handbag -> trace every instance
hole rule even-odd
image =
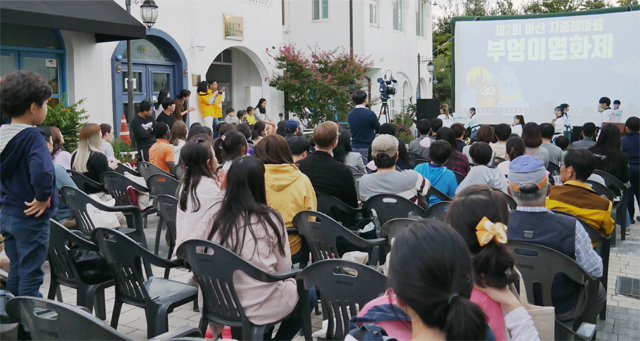
[[[555,340],[555,308],[552,306],[540,306],[528,303],[526,291],[521,273],[515,268],[514,269],[519,277],[519,294],[516,290],[514,284],[510,284],[509,286],[511,290],[519,299],[524,308],[527,310],[532,319],[539,336],[540,340]]]

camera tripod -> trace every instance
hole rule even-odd
[[[380,119],[384,114],[385,119],[385,123],[389,123],[389,111],[388,100],[382,100],[381,108],[378,117],[378,121],[380,121]]]

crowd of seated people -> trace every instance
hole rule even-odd
[[[213,129],[195,123],[189,127],[175,113],[175,102],[169,98],[162,99],[163,117],[155,121],[146,116],[150,108],[142,104],[138,130],[148,133],[139,154],[169,174],[183,168],[177,194],[175,250],[187,240],[202,239],[220,244],[264,272],[277,273],[305,266],[310,262],[310,251],[304,237],[295,230],[294,217],[303,210],[318,210],[317,193],[329,194],[355,208],[376,194],[393,194],[427,208],[443,198],[427,197],[431,186],[452,197],[445,219],[418,219],[394,238],[387,260],[388,289],[382,298],[397,309],[397,320],[380,323],[391,337],[402,339],[439,339],[538,340],[540,335],[529,314],[509,285],[530,279],[520,277],[509,240],[544,245],[570,258],[594,279],[605,276],[602,258],[597,254],[583,224],[574,217],[550,211],[559,210],[570,213],[607,235],[613,233],[612,202],[596,194],[585,182],[595,169],[602,169],[625,183],[638,174],[638,119],[633,117],[626,122],[627,135],[623,140],[614,125],[604,125],[596,142],[589,148],[568,147],[565,156],[549,137],[549,125],[530,122],[523,126],[522,137],[510,136],[509,126],[480,126],[473,141],[459,150],[455,131],[441,123],[420,121],[418,142],[408,146],[387,127],[369,124],[351,127],[352,136],[362,137],[354,149],[347,133],[335,122],[318,123],[311,137],[304,137],[297,122],[284,121],[279,135],[254,118],[251,110],[234,115]],[[233,283],[248,320],[257,326],[282,321],[273,338],[291,340],[301,329],[303,318],[295,308],[301,298],[295,279],[286,279],[267,283],[239,274]],[[14,154],[2,159],[2,231],[11,263],[9,290],[15,294],[35,295],[43,277],[31,278],[29,292],[19,288],[21,258],[15,236],[25,239],[5,208],[16,203],[6,188],[20,179],[37,199],[41,193],[21,175],[5,171],[7,163],[24,163],[24,156]],[[112,131],[91,122],[80,129],[78,148],[70,154],[70,168],[99,183],[105,173],[119,166],[107,157],[103,143]],[[63,186],[74,186],[64,167],[62,148],[56,148],[56,130],[45,127],[37,131],[27,130],[41,145],[36,147],[46,177],[49,196]],[[32,77],[21,73],[4,78],[0,87],[3,112],[37,126],[46,92],[39,97],[23,97],[21,106],[11,104],[22,98],[7,86],[19,81],[11,77]],[[561,276],[551,292],[558,321],[574,319],[583,299],[581,285]],[[35,211],[63,221],[74,219],[55,198],[51,209],[35,202],[20,220],[36,219]],[[9,140],[28,128],[13,124],[0,126],[0,151],[24,148]],[[546,164],[559,162],[562,184],[550,185]],[[359,93],[355,115],[370,117]],[[607,294],[600,284],[597,306],[602,306]],[[361,309],[363,315],[382,300],[378,297]],[[214,336],[220,335],[224,325],[209,323]],[[509,210],[507,193],[517,202],[517,208]],[[407,150],[423,159],[416,167]],[[312,305],[318,295],[313,288],[308,294]],[[637,201],[637,179],[630,187]],[[371,158],[373,167],[363,167],[366,158]],[[496,156],[506,160],[494,166]],[[456,172],[466,177],[458,183]],[[8,93],[17,98],[5,102]],[[182,97],[181,110],[187,111]]]

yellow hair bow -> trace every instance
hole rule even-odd
[[[480,246],[483,246],[489,243],[492,239],[501,244],[507,244],[507,237],[506,233],[507,229],[507,226],[501,223],[494,223],[490,221],[487,217],[483,217],[481,221],[477,224],[476,229],[476,235]]]

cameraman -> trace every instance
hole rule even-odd
[[[352,94],[352,99],[356,105],[354,109],[349,112],[348,117],[348,121],[352,136],[352,148],[354,152],[358,152],[362,157],[366,164],[368,156],[367,154],[370,146],[380,125],[375,113],[366,107],[367,101],[367,93],[361,90],[357,90]]]

